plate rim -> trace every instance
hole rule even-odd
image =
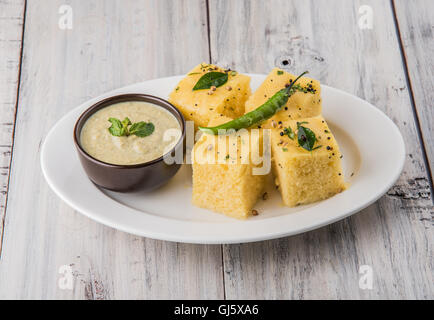
[[[394,184],[400,176],[404,167],[406,153],[404,139],[399,129],[393,121],[382,111],[367,101],[356,96],[336,88],[321,84],[322,89],[330,90],[352,99],[356,99],[365,104],[372,111],[377,113],[384,120],[389,122],[394,129],[397,140],[401,148],[397,154],[401,157],[396,161],[399,161],[399,168],[384,187],[370,199],[338,216],[318,222],[306,227],[300,228],[295,231],[285,231],[269,233],[265,232],[257,236],[250,234],[249,236],[243,235],[237,235],[225,236],[224,239],[209,238],[205,239],[197,236],[181,237],[167,233],[153,232],[149,230],[145,231],[140,231],[103,218],[100,214],[93,214],[73,201],[72,201],[58,189],[49,172],[45,161],[47,142],[51,136],[62,123],[62,121],[71,116],[80,109],[94,101],[102,99],[107,96],[116,95],[119,91],[128,90],[133,87],[146,84],[147,82],[172,80],[184,77],[183,75],[152,79],[127,85],[104,93],[96,97],[86,101],[69,111],[58,120],[48,132],[44,138],[40,154],[40,162],[43,175],[47,183],[57,196],[68,205],[85,216],[97,222],[118,230],[138,236],[167,241],[200,244],[225,244],[254,242],[275,239],[299,234],[320,228],[344,219],[364,209],[382,197]],[[205,222],[177,221],[177,223],[190,225],[194,223],[216,224],[209,222]],[[265,74],[258,74],[246,73],[249,76],[266,78]],[[158,217],[152,216],[153,219],[172,221],[174,220],[166,217]],[[249,224],[249,220],[245,221],[240,221],[236,220],[231,224]],[[146,214],[151,217],[150,213],[131,208],[128,209]],[[106,197],[124,207],[127,207],[119,203],[100,191]],[[283,216],[276,216],[268,219],[277,219]],[[302,212],[311,208],[306,208],[297,212]]]

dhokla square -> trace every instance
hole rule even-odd
[[[280,122],[278,127],[272,130],[272,146],[273,168],[276,184],[281,194],[285,206],[293,207],[298,205],[307,204],[328,198],[345,190],[347,186],[344,180],[341,162],[341,154],[335,138],[323,117],[318,117]]]
[[[192,202],[196,206],[218,212],[234,218],[245,219],[251,215],[256,202],[263,192],[266,174],[254,174],[260,165],[257,157],[263,156],[262,141],[262,130],[253,129],[260,133],[256,135],[250,130],[244,130],[243,134],[235,133],[224,135],[215,135],[204,133],[194,146],[192,154],[193,183]],[[224,116],[211,120],[210,125],[216,125],[232,120]]]
[[[194,121],[196,127],[201,126],[206,126],[210,120],[218,116],[225,116],[231,118],[236,118],[244,114],[245,108],[245,103],[251,93],[250,86],[250,77],[229,69],[225,69],[211,64],[201,63],[194,68],[179,82],[170,95],[169,101],[177,107],[182,113],[186,120]],[[207,87],[199,85],[209,76],[210,83],[218,84]],[[218,85],[224,82],[224,84]]]

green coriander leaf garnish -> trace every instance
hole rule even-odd
[[[284,72],[280,70],[278,70],[277,73],[277,75],[282,75]]]
[[[130,134],[133,134],[139,137],[145,137],[150,135],[154,132],[155,128],[154,124],[150,122],[148,123],[142,121],[140,122],[134,123],[130,128]]]
[[[113,118],[109,118],[108,122],[112,123],[111,127],[108,128],[109,132],[114,136],[122,136],[126,135],[126,133],[122,123],[119,119]]]
[[[118,136],[119,137],[124,136],[128,136],[133,134],[139,137],[144,137],[148,136],[153,133],[155,128],[153,124],[149,122],[150,123],[143,122],[143,121],[132,124],[132,123],[128,117],[127,117],[122,121],[116,118],[109,118],[109,122],[113,124],[108,128],[109,132],[114,136]]]
[[[236,76],[237,74],[237,72],[235,71],[231,71],[230,74],[232,76]]]
[[[228,74],[220,72],[209,72],[207,73],[206,73],[201,77],[193,88],[193,90],[197,90],[208,89],[214,86],[219,87],[225,84],[228,80]]]
[[[125,128],[132,124],[129,118],[127,116],[122,122],[123,127]]]
[[[128,126],[132,124],[129,118],[127,117],[120,123],[122,123],[123,131],[123,135],[127,135],[128,137],[129,133]]]
[[[286,148],[282,148],[283,152],[288,152],[288,149]]]
[[[301,147],[308,151],[310,151],[314,150],[313,146],[317,140],[314,132],[310,129],[299,125],[298,128],[298,142]]]
[[[288,127],[284,129],[284,133],[292,140],[296,139],[295,138],[295,134],[293,130],[292,131],[291,127]]]

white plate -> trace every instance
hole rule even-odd
[[[105,97],[123,93],[144,93],[166,98],[182,77],[178,76],[153,80],[128,86],[105,94],[81,105],[67,114],[51,129],[44,142],[41,153],[42,171],[49,185],[59,197],[76,210],[101,223],[126,232],[151,238],[179,242],[216,244],[251,242],[287,236],[305,232],[340,220],[368,206],[382,196],[396,181],[402,170],[405,157],[405,149],[403,139],[397,127],[386,115],[367,102],[336,89],[322,85],[323,113],[339,143],[343,158],[344,175],[351,185],[348,190],[324,201],[305,206],[289,208],[283,206],[279,195],[269,183],[270,198],[266,201],[260,200],[256,208],[260,214],[245,221],[238,221],[210,211],[194,207],[191,203],[191,166],[184,165],[174,178],[164,187],[151,193],[120,194],[99,189],[89,181],[79,162],[73,142],[73,127],[80,114],[93,103]],[[261,84],[266,76],[251,74],[253,91]]]

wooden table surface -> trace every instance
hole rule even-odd
[[[434,215],[432,189],[434,152],[434,0],[324,0],[304,1],[274,0],[268,1],[218,0],[0,0],[0,298],[85,299],[154,299],[158,298],[213,299],[327,299],[434,299],[434,269],[433,246]],[[67,112],[87,100],[112,89],[153,78],[182,74],[200,62],[211,62],[245,72],[266,73],[276,65],[295,73],[307,69],[323,83],[336,87],[369,101],[387,114],[401,130],[406,144],[406,162],[402,175],[394,187],[378,201],[359,213],[339,222],[308,233],[276,240],[247,244],[225,245],[194,245],[159,241],[130,235],[96,223],[71,209],[52,192],[42,177],[39,159],[40,146],[49,129]],[[359,286],[363,264],[372,269],[372,289]],[[72,273],[73,287],[64,287],[61,283],[65,266]],[[58,26],[72,9],[72,30]],[[372,28],[363,28],[366,16],[372,13]]]

